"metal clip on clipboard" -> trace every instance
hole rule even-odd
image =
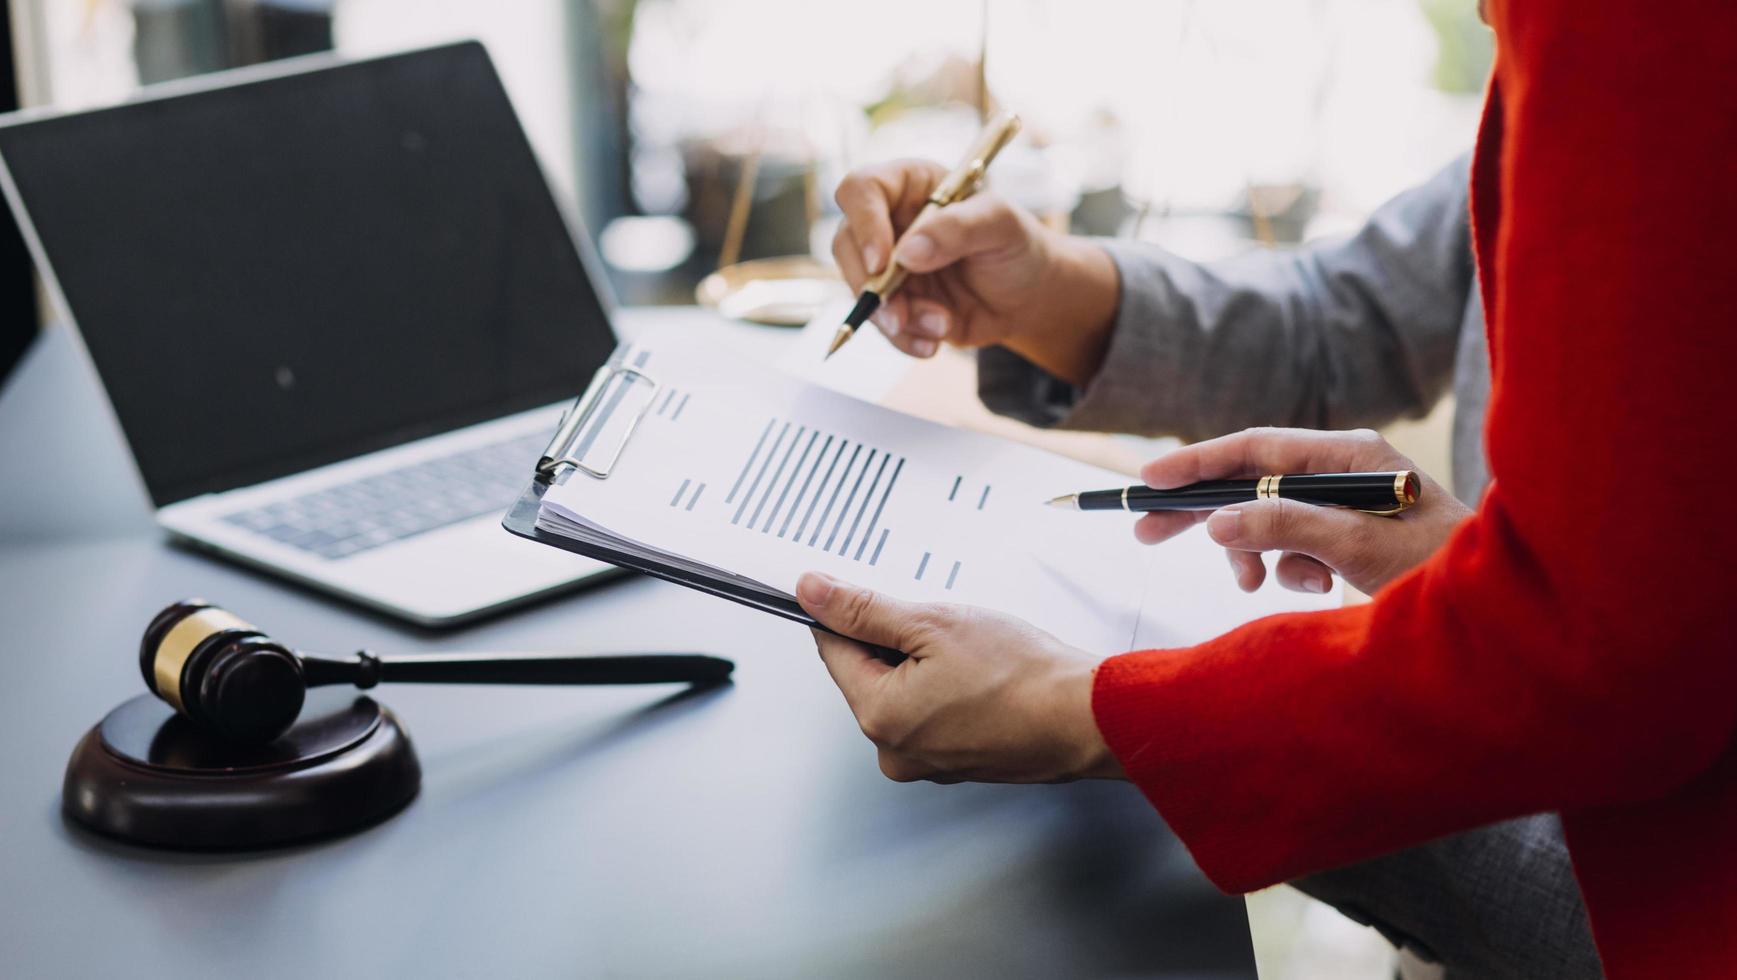
[[[606,364],[598,369],[583,395],[567,410],[537,465],[537,475],[554,480],[575,469],[597,479],[606,479],[622,455],[635,429],[654,403],[660,384],[654,379],[634,367]],[[593,456],[597,441],[630,392],[644,388],[644,399],[631,413],[619,438],[599,466],[588,462]]]

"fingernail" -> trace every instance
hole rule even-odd
[[[930,311],[924,313],[917,318],[914,324],[916,330],[937,339],[946,335],[947,323],[945,315],[938,311]]]
[[[915,234],[906,237],[895,248],[894,256],[903,264],[924,263],[932,259],[936,251],[936,243],[927,234]]]
[[[1242,528],[1241,511],[1227,508],[1218,510],[1208,520],[1208,530],[1212,538],[1220,544],[1229,544],[1239,539]]]
[[[882,272],[882,262],[880,249],[874,245],[870,245],[863,248],[862,257],[866,271],[872,275]]]
[[[1311,593],[1322,594],[1326,593],[1330,587],[1329,582],[1325,579],[1317,577],[1311,577],[1304,580],[1303,584],[1305,589]]]
[[[797,594],[808,606],[824,607],[835,588],[835,580],[821,573],[807,572],[800,577],[796,587]]]
[[[926,358],[931,356],[937,351],[937,343],[933,340],[922,338],[911,340],[910,347],[913,354],[920,358]]]
[[[878,311],[875,316],[876,322],[880,324],[888,337],[896,337],[901,329],[900,319],[894,308],[886,307]]]

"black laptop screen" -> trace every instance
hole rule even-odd
[[[261,481],[576,395],[615,345],[608,321],[485,50],[471,43],[347,64],[0,128],[0,149],[157,504]]]

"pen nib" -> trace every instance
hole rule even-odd
[[[840,327],[835,334],[823,359],[828,359],[840,349],[853,336],[854,332],[848,324]]]
[[[1047,501],[1047,506],[1071,509],[1078,509],[1078,494],[1067,494],[1069,495],[1058,496]]]

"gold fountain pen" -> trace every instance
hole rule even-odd
[[[995,157],[1017,134],[1021,125],[1019,117],[1011,113],[1001,113],[988,124],[962,162],[937,185],[922,210],[909,227],[915,227],[934,211],[967,198],[979,190],[988,167]],[[870,315],[904,283],[908,272],[890,257],[885,269],[867,283],[857,302],[835,335],[825,357],[829,358],[843,346]]]

